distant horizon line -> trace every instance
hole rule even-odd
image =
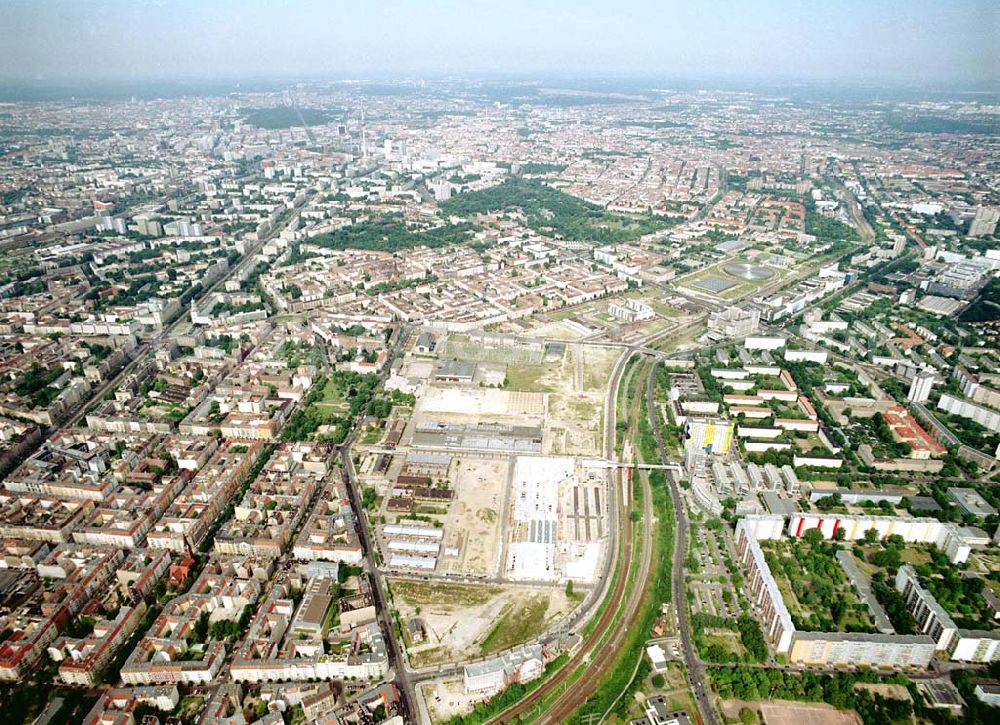
[[[883,78],[848,78],[822,77],[787,74],[751,74],[714,72],[692,73],[658,71],[582,70],[504,71],[475,70],[463,71],[443,70],[403,71],[377,70],[325,73],[172,74],[146,74],[134,76],[54,76],[38,77],[0,75],[0,85],[44,86],[89,84],[204,83],[348,83],[385,82],[410,83],[425,81],[520,82],[544,82],[554,80],[589,81],[609,81],[699,83],[726,83],[808,87],[875,88],[945,90],[960,92],[1000,92],[1000,79],[960,79],[938,78],[917,80],[887,77]]]

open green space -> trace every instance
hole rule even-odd
[[[363,374],[339,370],[317,379],[305,399],[301,408],[292,415],[282,432],[282,441],[302,441],[311,437],[323,426],[330,426],[330,431],[323,435],[323,439],[338,443],[342,443],[351,429],[357,416],[372,402],[372,413],[382,418],[381,413],[388,415],[387,405],[391,410],[391,402],[376,406],[377,402],[384,399],[375,397],[379,378],[373,374]]]
[[[592,241],[604,244],[629,241],[670,226],[670,222],[650,216],[628,215],[610,213],[599,206],[558,190],[539,181],[515,177],[489,188],[456,196],[440,205],[445,213],[463,216],[520,209],[525,215],[527,225],[536,231],[578,241]]]
[[[878,459],[887,459],[908,457],[912,450],[911,446],[904,441],[897,441],[894,437],[891,429],[881,413],[877,413],[868,417],[851,417],[849,425],[841,429],[846,431],[850,440],[852,449],[856,450],[861,445],[866,443],[872,446],[874,456]]]
[[[557,310],[552,312],[546,313],[546,317],[554,322],[558,322],[578,317],[588,310],[573,306],[568,308]]]
[[[297,343],[293,340],[289,339],[284,342],[278,349],[276,356],[280,359],[284,360],[288,368],[296,368],[304,364],[312,365],[319,368],[323,362],[323,355],[321,349],[316,345],[309,343]]]
[[[948,413],[940,408],[934,408],[931,412],[936,419],[945,426],[958,438],[960,442],[982,452],[993,454],[1000,445],[1000,433],[996,433],[977,422],[969,418]]]
[[[809,530],[800,540],[792,541],[779,540],[762,542],[765,557],[797,629],[805,631],[875,632],[867,607],[857,596],[835,556],[841,545],[835,541],[824,541],[818,530]]]
[[[403,579],[390,579],[389,584],[393,598],[403,599],[412,606],[441,605],[460,607],[480,606],[502,593],[502,588],[494,586],[467,585],[437,582],[421,582]]]
[[[549,604],[549,596],[542,594],[530,598],[523,606],[509,604],[481,644],[482,654],[488,654],[504,650],[529,640],[543,633],[545,628],[545,617]]]
[[[839,709],[856,709],[865,725],[887,725],[895,723],[912,723],[913,708],[910,700],[890,700],[866,690],[855,688],[856,683],[889,683],[910,685],[910,681],[902,675],[885,675],[873,672],[827,675],[811,673],[794,673],[771,669],[755,669],[744,667],[710,669],[708,673],[715,690],[721,698],[749,701],[768,700],[793,700],[809,702],[825,702]]]
[[[345,397],[345,390],[338,384],[324,384],[321,397],[315,403],[316,406],[322,408],[328,408],[336,410],[343,410],[347,408]]]
[[[246,123],[263,129],[274,130],[285,129],[307,125],[317,125],[326,123],[334,118],[334,114],[322,110],[307,108],[297,109],[292,106],[277,106],[268,108],[244,109],[244,115],[243,119]]]
[[[921,583],[953,619],[960,628],[997,630],[997,624],[983,595],[984,590],[987,589],[987,580],[979,576],[968,576],[962,569],[951,564],[943,552],[935,551],[929,563],[917,565],[914,569],[920,578]],[[1000,582],[1000,572],[993,571],[988,576],[993,583]]]
[[[541,381],[547,373],[547,367],[542,364],[518,364],[507,367],[507,383],[506,387],[512,390],[528,392],[555,392],[555,388]]]
[[[703,613],[697,613],[691,616],[691,621],[695,644],[701,657],[706,661],[715,663],[762,662],[767,658],[767,646],[762,632],[758,623],[751,615],[745,614],[738,619],[716,616]]]
[[[807,196],[804,200],[806,215],[805,229],[807,234],[815,236],[818,242],[840,245],[846,252],[850,247],[849,242],[860,242],[860,235],[855,228],[836,219],[823,215],[817,211],[815,203],[811,197]]]
[[[673,283],[677,286],[681,286],[698,291],[702,294],[713,296],[726,300],[734,300],[746,295],[760,287],[773,282],[780,278],[776,275],[766,279],[751,280],[732,276],[725,271],[723,267],[736,263],[754,263],[744,258],[735,258],[737,259],[726,260],[695,272],[679,279]],[[699,285],[713,278],[727,282],[733,285],[717,292]]]
[[[471,224],[444,224],[436,227],[410,228],[399,216],[389,216],[378,219],[361,222],[340,228],[335,231],[311,237],[309,244],[334,250],[358,249],[372,251],[394,252],[420,246],[435,248],[466,242],[470,237],[473,229]]]

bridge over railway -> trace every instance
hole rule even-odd
[[[459,454],[487,457],[507,457],[514,456],[537,457],[547,457],[551,455],[538,452],[459,448],[421,446],[417,448],[411,448],[407,445],[396,448],[365,448],[363,452],[378,455],[398,456],[418,451],[425,452],[447,452]],[[596,468],[615,469],[635,469],[650,470],[655,469],[672,470],[678,472],[683,472],[683,466],[678,462],[669,461],[665,463],[656,464],[642,463],[635,463],[583,456],[559,456],[574,458],[583,462],[585,466]]]

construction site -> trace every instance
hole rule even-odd
[[[609,467],[600,457],[607,381],[619,350],[597,345],[526,341],[508,336],[471,333],[429,341],[426,337],[398,363],[391,380],[416,398],[411,408],[393,410],[378,441],[357,446],[359,479],[365,490],[369,525],[401,619],[420,618],[419,632],[406,644],[413,666],[429,666],[496,651],[539,636],[573,611],[600,575],[609,537]]]

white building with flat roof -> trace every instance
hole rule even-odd
[[[608,311],[611,316],[626,323],[632,323],[654,319],[655,314],[651,306],[638,300],[629,299],[618,301],[611,301],[608,306]]]
[[[544,670],[543,647],[539,644],[529,644],[515,648],[500,656],[480,662],[466,665],[463,672],[465,692],[471,694],[491,695],[515,683],[523,683],[539,678]]]

